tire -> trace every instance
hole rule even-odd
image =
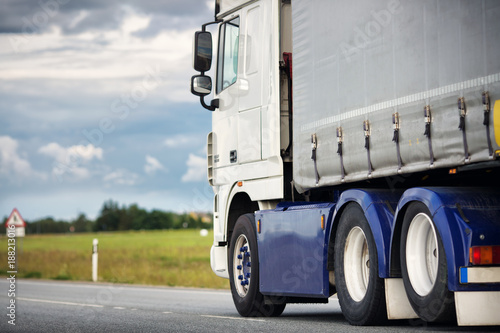
[[[405,214],[402,229],[400,255],[403,280],[407,296],[416,314],[426,322],[448,322],[456,320],[455,313],[454,294],[449,291],[447,286],[448,280],[446,256],[441,238],[436,229],[429,210],[425,205],[419,202],[411,203]]]
[[[245,214],[240,216],[236,222],[232,235],[229,250],[229,269],[230,285],[234,304],[239,314],[245,317],[265,317],[279,316],[285,309],[286,303],[277,301],[273,303],[272,298],[266,298],[259,292],[259,269],[257,243],[255,227],[254,214]]]
[[[380,324],[387,321],[384,282],[378,275],[378,262],[376,245],[370,227],[362,210],[358,204],[351,203],[343,210],[338,226],[334,248],[334,264],[336,287],[339,301],[343,314],[351,325],[362,326]]]

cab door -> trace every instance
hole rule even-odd
[[[250,6],[240,9],[227,18],[219,27],[218,50],[215,89],[215,95],[219,100],[219,107],[213,114],[213,139],[215,143],[214,165],[216,169],[258,161],[262,160],[261,125],[262,91],[261,83],[262,79],[261,62],[262,55],[260,46],[261,42],[261,25],[258,21],[260,2],[256,2]],[[232,172],[232,176],[226,175],[224,181],[215,179],[217,183],[225,183],[231,180],[226,177],[243,179],[243,177]],[[220,171],[216,174],[222,175]]]

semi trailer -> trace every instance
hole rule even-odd
[[[207,178],[214,191],[213,214],[214,241],[211,250],[211,268],[218,276],[229,279],[234,305],[241,316],[280,316],[287,303],[325,303],[336,293],[344,316],[352,325],[372,325],[395,319],[419,318],[428,322],[456,321],[460,325],[500,325],[500,130],[500,1],[320,0],[216,0],[214,20],[195,33],[193,65],[198,73],[191,78],[191,92],[200,98],[201,105],[212,112],[212,129],[207,138]]]

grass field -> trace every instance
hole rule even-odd
[[[228,280],[215,276],[210,267],[210,248],[213,241],[212,231],[207,237],[202,237],[199,230],[187,229],[189,230],[172,230],[89,233],[58,235],[29,235],[23,238],[22,243],[18,240],[17,256],[18,260],[18,278],[34,278],[91,281],[92,240],[96,237],[99,241],[99,252],[98,273],[99,281],[123,283],[211,288],[229,288]],[[0,239],[0,274],[7,275],[7,238],[3,235]]]

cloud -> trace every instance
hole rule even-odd
[[[110,108],[121,108],[123,103],[117,106],[114,99],[123,100],[124,94],[135,98],[129,105],[140,105],[151,102],[160,102],[164,104],[165,100],[184,103],[188,102],[198,105],[185,83],[191,74],[192,30],[176,33],[169,31],[158,32],[154,38],[145,39],[132,36],[134,29],[144,25],[144,19],[135,15],[118,31],[89,32],[65,37],[59,29],[25,37],[21,35],[0,34],[0,70],[3,79],[0,83],[0,92],[8,90],[14,93],[10,98],[21,96],[16,86],[22,86],[22,99],[17,101],[16,106],[28,103],[33,99],[46,98],[47,100],[42,106],[55,103],[58,107],[49,112],[67,112],[70,102],[75,107],[75,99],[81,99],[84,104],[96,104],[95,97],[106,98]],[[87,116],[89,111],[74,116],[81,118]],[[95,107],[89,112],[95,112]]]
[[[81,180],[90,178],[91,174],[89,169],[87,168],[76,165],[71,166],[60,163],[54,163],[52,171],[53,176],[61,181],[63,181],[64,176],[69,174],[72,178],[72,180]]]
[[[147,16],[154,16],[152,22],[144,27],[141,33],[142,37],[153,36],[166,29],[173,29],[177,30],[181,27],[189,27],[200,24],[211,19],[213,15],[213,1],[207,1],[200,7],[200,0],[172,0],[160,2],[156,0],[108,0],[104,1],[86,0],[82,1],[54,0],[45,0],[37,1],[35,5],[32,0],[17,0],[0,2],[0,33],[40,33],[56,27],[60,28],[64,34],[76,34],[91,31],[113,30],[118,28],[130,13],[137,13]]]
[[[7,200],[32,211],[32,217],[63,214],[70,216],[84,210],[89,216],[95,213],[104,199],[120,199],[126,197],[129,203],[141,200],[144,206],[178,210],[182,203],[193,201],[192,187],[210,189],[204,178],[204,161],[196,168],[196,156],[203,156],[206,134],[210,129],[210,113],[203,112],[198,100],[192,96],[186,83],[193,73],[191,61],[193,31],[213,18],[214,0],[105,0],[16,0],[0,2],[0,111],[4,131],[0,134],[9,138],[0,140],[0,204],[5,208]],[[32,210],[34,197],[45,200],[38,211]],[[159,164],[145,158],[145,154],[156,157]],[[169,197],[163,192],[165,183],[169,183]],[[148,177],[146,171],[155,172],[155,176]],[[182,183],[201,179],[202,183]],[[158,192],[153,198],[144,194]],[[168,159],[160,156],[168,150]],[[188,153],[195,154],[188,161]],[[186,131],[191,133],[175,136]],[[64,205],[58,204],[62,197]]]
[[[107,183],[109,186],[109,184],[116,185],[124,185],[131,186],[136,185],[139,179],[138,175],[134,173],[124,169],[118,169],[109,173],[103,177],[103,181]]]
[[[64,175],[68,174],[72,176],[77,180],[85,179],[91,176],[90,170],[83,166],[89,164],[93,159],[102,160],[103,156],[103,150],[91,144],[85,145],[76,145],[65,148],[54,142],[38,148],[38,153],[51,157],[54,159],[52,174],[56,177],[61,180]]]
[[[182,176],[181,180],[184,182],[194,182],[205,181],[207,177],[207,169],[206,159],[202,157],[197,156],[193,154],[189,154],[188,160],[186,163],[188,167],[187,172]]]
[[[156,171],[165,170],[164,166],[155,158],[149,155],[147,155],[145,159],[146,159],[146,163],[144,166],[144,171],[149,175],[151,175],[155,173]]]
[[[62,163],[69,160],[81,159],[82,161],[86,162],[90,161],[95,158],[101,160],[103,156],[103,152],[102,148],[97,148],[90,144],[86,146],[82,145],[76,145],[66,148],[65,148],[54,142],[53,142],[39,148],[38,152],[45,155],[50,156]]]
[[[44,175],[33,170],[28,160],[19,156],[18,152],[18,148],[19,144],[16,140],[8,136],[0,136],[0,175],[4,175],[10,178],[13,176],[17,178],[29,178],[34,176],[40,178],[44,178]]]
[[[177,134],[179,135],[172,136],[164,140],[164,145],[170,148],[177,148],[189,145],[189,144],[193,143],[193,138],[197,137],[196,136],[185,134]]]

